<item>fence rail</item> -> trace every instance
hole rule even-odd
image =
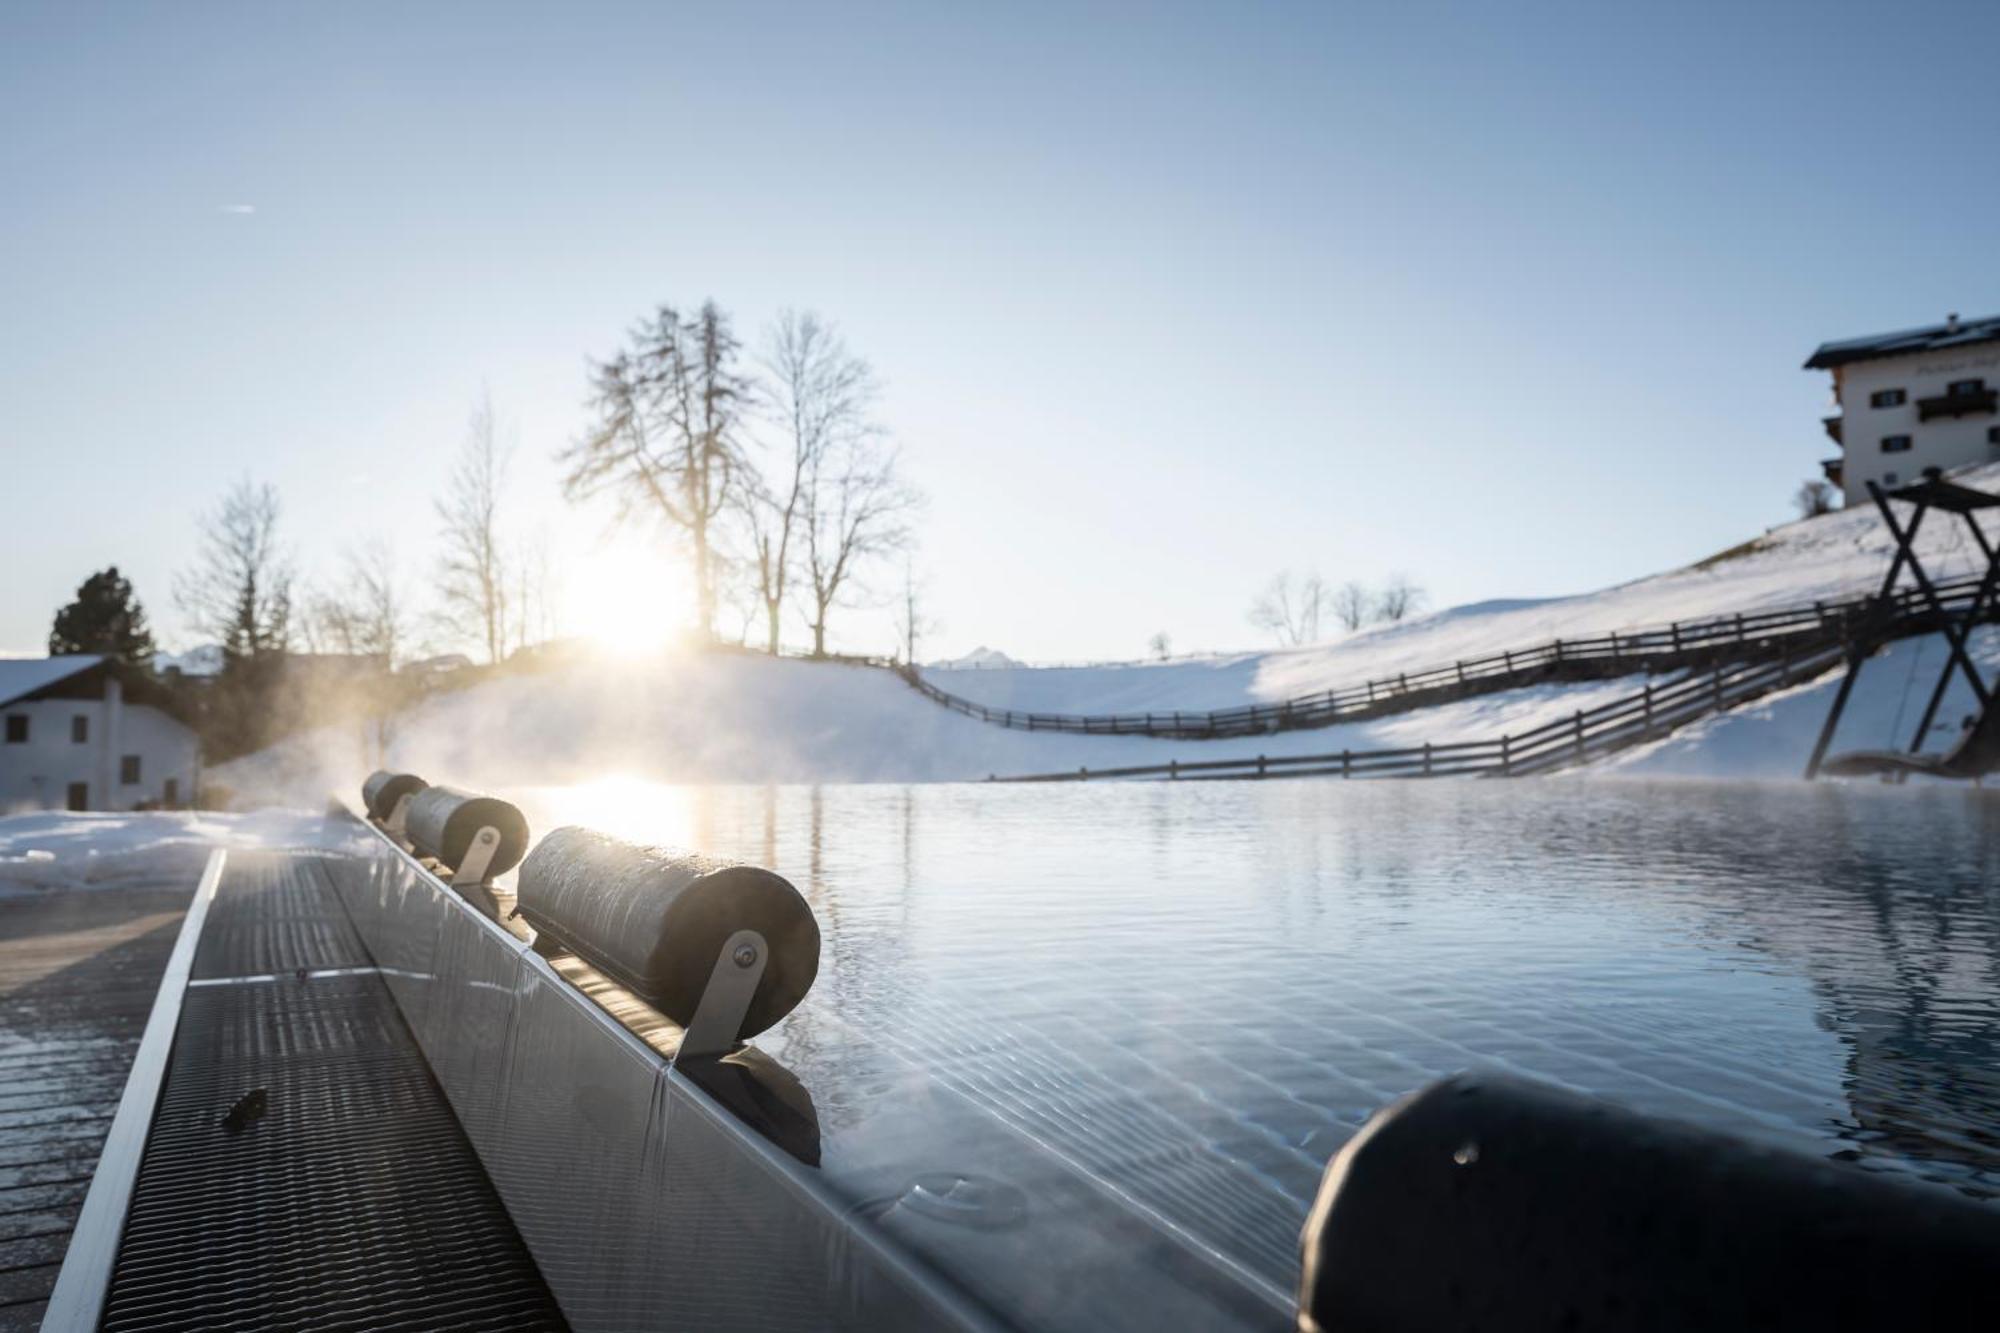
[[[1905,589],[1883,599],[1872,595],[1767,611],[1742,613],[1577,639],[1564,639],[1301,696],[1280,702],[1214,710],[1086,715],[1032,712],[987,706],[945,691],[908,666],[901,670],[911,686],[942,706],[979,720],[1011,729],[1097,735],[1138,735],[1179,739],[1217,739],[1316,728],[1551,679],[1586,679],[1751,661],[1799,659],[1819,648],[1870,637],[1885,638],[1923,632],[1939,619],[1919,589]],[[1934,585],[1947,611],[1973,601],[1980,579],[1969,577]]]
[[[1545,773],[1587,762],[1662,737],[1686,723],[1824,673],[1841,660],[1847,648],[1834,641],[1773,658],[1721,662],[1667,684],[1648,683],[1638,692],[1522,732],[1487,739],[1412,747],[1305,755],[1265,756],[1059,772],[989,779],[1002,782],[1052,782],[1103,779],[1164,780],[1236,780],[1299,776],[1382,777],[1482,776],[1511,777]]]

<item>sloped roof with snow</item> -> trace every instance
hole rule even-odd
[[[1954,320],[1921,327],[1822,344],[1805,363],[1805,369],[1828,369],[1858,361],[1961,347],[2000,340],[2000,315],[1970,320]]]
[[[105,660],[101,654],[73,654],[38,658],[0,658],[0,705],[6,704],[97,666]]]

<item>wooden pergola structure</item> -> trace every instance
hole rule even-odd
[[[1992,618],[2000,588],[2000,554],[1979,523],[1979,511],[2000,507],[2000,496],[1945,480],[1932,468],[1921,481],[1886,492],[1872,480],[1867,488],[1898,548],[1875,601],[1882,613],[1862,619],[1849,639],[1846,669],[1804,773],[1809,781],[1825,770],[1838,776],[1876,772],[1925,772],[1948,777],[1973,777],[2000,764],[2000,716],[1989,705],[1996,687],[1988,687],[1967,650],[1971,632],[1983,619]],[[1948,654],[1906,752],[1861,752],[1828,758],[1827,752],[1864,661],[1888,640],[1910,634],[1914,617],[1945,636]],[[1934,510],[1959,516],[1986,562],[1986,570],[1970,601],[1957,611],[1947,608],[1914,546],[1925,519]],[[1971,731],[1945,755],[1925,756],[1919,754],[1955,674],[1963,674],[1981,710]],[[1907,568],[1922,598],[1915,613],[1898,614],[1897,583]],[[1900,522],[1888,501],[1899,500],[1915,506],[1907,522]]]

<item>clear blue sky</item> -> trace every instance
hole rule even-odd
[[[37,650],[52,610],[90,570],[115,561],[134,579],[168,642],[184,642],[169,590],[203,506],[245,473],[281,487],[292,547],[309,573],[370,532],[428,560],[429,505],[482,383],[520,435],[519,508],[558,523],[549,455],[580,429],[585,365],[656,299],[721,301],[750,336],[784,305],[834,318],[885,379],[884,415],[931,500],[924,551],[942,653],[987,643],[1024,657],[1136,656],[1156,629],[1185,649],[1255,644],[1244,608],[1273,570],[1312,565],[1334,580],[1408,571],[1441,603],[1578,591],[1694,559],[1786,518],[1788,494],[1824,455],[1825,378],[1798,368],[1817,341],[2000,308],[1993,146],[2000,9],[1868,5],[762,6],[39,6],[0,8],[0,484],[6,502],[0,649]],[[887,647],[886,623],[860,618],[849,646]]]

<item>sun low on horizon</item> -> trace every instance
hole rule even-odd
[[[583,639],[607,655],[629,660],[658,656],[683,637],[696,612],[687,566],[660,541],[627,529],[593,536],[585,535],[567,560],[556,594],[555,619],[564,634]]]

